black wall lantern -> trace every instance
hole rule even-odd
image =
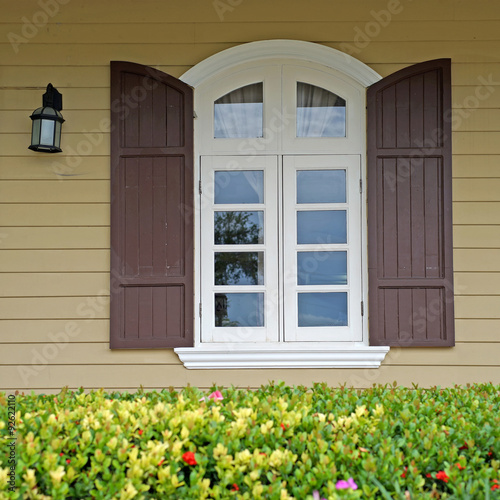
[[[43,96],[43,103],[42,107],[35,110],[30,117],[32,120],[32,132],[30,149],[34,151],[53,153],[62,152],[60,147],[62,123],[65,121],[60,112],[62,109],[62,95],[49,82],[46,92]]]

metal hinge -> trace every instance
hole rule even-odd
[[[202,305],[203,304],[199,303],[199,316],[201,319],[202,315]]]
[[[364,301],[361,301],[361,316],[364,316]]]
[[[199,193],[201,196],[202,192],[202,183],[200,179],[199,181]]]
[[[193,109],[193,119],[197,119],[198,117],[195,111]]]
[[[360,193],[362,193],[362,179],[360,179],[359,182]]]

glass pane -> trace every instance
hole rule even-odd
[[[298,327],[305,327],[340,326],[348,326],[347,315],[347,292],[334,292],[332,293],[298,293]]]
[[[216,100],[214,104],[214,138],[259,138],[263,137],[263,83],[261,82],[242,87],[227,94]]]
[[[343,285],[347,284],[347,251],[331,252],[319,251],[317,252],[297,252],[298,285]]]
[[[215,285],[264,285],[264,252],[215,252]]]
[[[216,211],[214,214],[214,242],[217,245],[232,244],[260,244],[264,243],[264,211]]]
[[[49,120],[41,119],[41,131],[40,144],[47,145],[53,145],[54,131],[55,123],[53,120]]]
[[[297,171],[297,203],[301,204],[308,203],[346,203],[346,170],[305,170],[303,171]]]
[[[346,100],[331,92],[319,87],[301,82],[297,82],[297,137],[345,137],[346,133]]]
[[[250,170],[248,171],[215,171],[215,177],[214,196],[215,204],[235,204],[258,203],[263,203],[264,195],[264,176],[262,170]]]
[[[297,211],[297,244],[338,244],[347,243],[347,235],[346,214],[346,210],[331,211]]]
[[[252,327],[259,327],[264,326],[264,293],[215,293],[215,327],[241,327],[245,326]]]

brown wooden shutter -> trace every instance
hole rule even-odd
[[[149,67],[125,62],[111,62],[111,277],[110,348],[166,348],[193,345],[193,95],[192,88],[179,80]]]
[[[454,322],[452,256],[451,90],[451,60],[441,59],[415,65],[388,76],[370,87],[367,94],[368,112],[368,235],[369,285],[369,336],[371,345],[408,346],[454,346]]]

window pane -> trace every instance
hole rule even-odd
[[[263,84],[261,82],[242,87],[231,92],[216,100],[214,104],[214,138],[259,138],[263,137]]]
[[[264,293],[215,293],[215,327],[241,327],[245,326],[252,327],[259,327],[264,326]]]
[[[232,244],[262,244],[264,241],[264,211],[218,211],[214,213],[214,242],[217,245]]]
[[[343,285],[347,284],[347,252],[343,251],[331,252],[320,251],[316,252],[297,252],[298,285]]]
[[[301,204],[306,203],[346,203],[346,170],[304,170],[302,171],[297,171],[297,203]]]
[[[347,243],[346,210],[331,211],[297,211],[297,244],[338,244]]]
[[[264,285],[264,252],[215,252],[215,285]]]
[[[347,292],[334,292],[332,293],[298,293],[298,327],[304,327],[341,326],[347,326]]]
[[[262,170],[250,170],[248,171],[215,171],[215,177],[214,196],[215,204],[235,204],[258,203],[263,203],[264,195],[264,176]]]
[[[346,121],[346,101],[342,98],[331,92],[319,87],[301,82],[297,82],[297,137],[345,137]]]

